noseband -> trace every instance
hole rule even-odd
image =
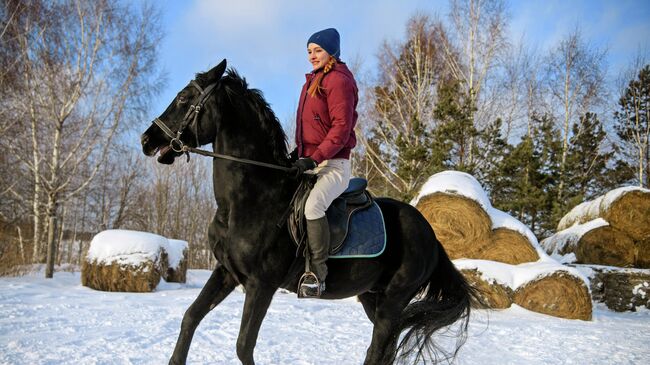
[[[217,84],[216,82],[209,85],[204,89],[194,80],[189,83],[200,91],[197,103],[190,106],[189,110],[184,117],[179,130],[175,133],[158,118],[154,118],[154,122],[170,139],[170,146],[173,151],[180,153],[186,153],[189,161],[189,152],[206,156],[259,166],[280,170],[288,172],[293,172],[294,168],[241,158],[216,153],[184,145],[180,138],[184,130],[190,123],[194,124],[197,148],[200,145],[198,139],[198,117],[201,110],[207,99],[214,90]]]
[[[204,89],[194,80],[189,83],[196,88],[200,93],[197,103],[191,105],[183,119],[180,127],[176,133],[172,132],[170,128],[162,122],[159,118],[155,118],[154,122],[170,139],[170,146],[173,151],[178,152],[185,152],[183,143],[180,138],[186,127],[191,123],[194,125],[194,129],[196,140],[196,145],[199,146],[198,135],[198,117],[207,99],[213,91],[217,84],[216,82],[209,85]]]

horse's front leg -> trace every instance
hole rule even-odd
[[[276,289],[252,280],[250,280],[245,284],[246,294],[244,308],[242,316],[240,330],[237,342],[237,354],[243,365],[254,365],[254,361],[253,354],[259,331],[263,320],[269,307]]]
[[[237,285],[236,281],[233,277],[220,263],[215,269],[198,296],[185,313],[182,321],[180,333],[173,353],[169,363],[176,365],[185,364],[193,335],[200,322],[210,310],[211,310],[230,294]]]

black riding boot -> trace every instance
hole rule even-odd
[[[301,288],[306,297],[318,297],[320,293],[325,290],[325,279],[328,273],[326,262],[329,256],[330,236],[328,220],[325,216],[314,220],[307,220],[307,229],[308,243],[310,255],[310,268],[317,278],[320,283],[320,287],[314,284]]]

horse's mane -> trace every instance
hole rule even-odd
[[[286,161],[287,151],[287,138],[279,121],[269,105],[263,97],[263,93],[259,90],[249,88],[245,78],[241,77],[235,69],[230,68],[222,78],[220,83],[223,85],[225,92],[233,106],[238,105],[248,108],[250,112],[260,120],[258,126],[262,129],[255,133],[260,136],[264,136],[272,148],[275,160],[279,162]],[[208,79],[208,72],[196,74],[196,81],[203,85],[214,81]]]

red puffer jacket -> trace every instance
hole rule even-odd
[[[323,90],[314,97],[309,96],[307,91],[318,72],[322,72],[322,69],[306,75],[306,82],[302,89],[296,120],[297,124],[295,137],[298,150],[298,157],[310,157],[318,163],[328,159],[341,158],[349,159],[351,149],[357,144],[354,129],[358,116],[356,109],[358,102],[358,89],[352,74],[344,63],[337,63],[323,78],[321,84]]]

